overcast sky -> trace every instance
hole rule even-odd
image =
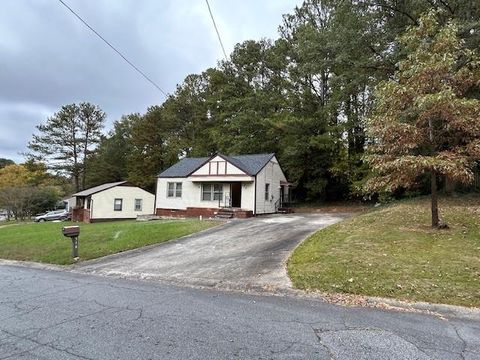
[[[88,101],[99,105],[108,115],[107,129],[123,114],[145,111],[148,106],[163,103],[164,96],[130,67],[56,0],[2,0],[2,10],[0,14],[0,157],[10,158],[18,162],[24,160],[18,153],[26,150],[26,145],[35,129],[35,125],[43,122],[62,105],[75,102]],[[216,64],[223,56],[204,0],[63,0],[92,26],[154,80],[166,92],[173,92],[177,83],[181,83],[186,75],[200,72]],[[228,55],[232,51],[235,44],[248,39],[275,38],[282,14],[291,12],[302,0],[209,0]]]

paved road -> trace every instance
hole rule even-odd
[[[307,235],[318,229],[342,220],[347,215],[311,214],[291,214],[266,216],[233,222],[200,234],[148,248],[120,254],[77,265],[76,270],[84,272],[130,278],[157,279],[176,283],[223,288],[245,289],[250,288],[262,288],[272,290],[279,288],[288,288],[290,284],[284,265],[289,254]]]
[[[110,278],[67,272],[59,272],[2,265],[0,269],[0,359],[255,359],[461,359],[480,359],[480,323],[464,320],[444,320],[427,315],[391,312],[364,308],[346,308],[311,300],[287,297],[248,295],[211,289],[206,290],[147,282]]]

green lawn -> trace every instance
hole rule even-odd
[[[221,223],[216,221],[182,220],[160,220],[147,222],[123,221],[87,224],[80,224],[79,253],[81,260],[91,259],[147,245],[163,242],[203,230]],[[71,256],[71,240],[62,236],[61,227],[68,225],[78,225],[68,222],[28,223],[0,226],[0,258],[41,262],[59,264],[68,264],[73,262]]]
[[[434,230],[430,228],[429,198],[423,198],[399,202],[350,219],[317,232],[298,247],[288,262],[288,271],[295,287],[303,289],[315,289],[330,293],[347,293],[469,306],[480,307],[480,196],[465,196],[440,199],[440,216],[451,228],[447,230]]]

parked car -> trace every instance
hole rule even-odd
[[[71,213],[63,209],[59,210],[51,211],[45,214],[41,215],[35,217],[34,221],[36,222],[40,222],[58,220],[67,220],[71,219]]]

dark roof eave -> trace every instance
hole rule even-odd
[[[160,174],[161,175],[157,175],[156,178],[186,178],[190,175],[186,176],[163,176]]]
[[[134,185],[127,181],[119,181],[121,182],[108,183],[100,185],[90,188],[82,190],[73,194],[72,193],[72,197],[87,197],[100,192],[119,186],[134,186]],[[109,186],[104,186],[107,185]]]

